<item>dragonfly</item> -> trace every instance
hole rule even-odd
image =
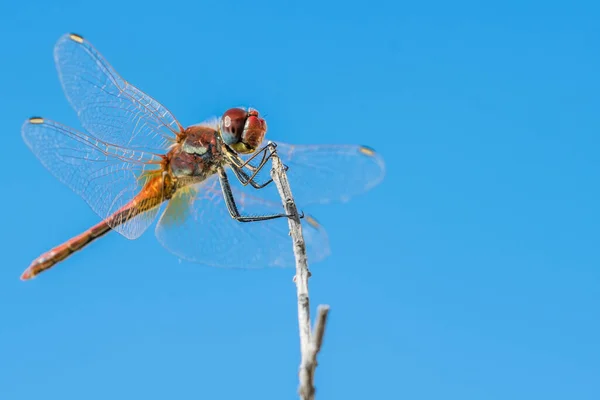
[[[182,260],[221,267],[238,268],[286,267],[294,265],[294,258],[289,249],[289,230],[281,202],[267,194],[273,180],[264,176],[265,165],[275,150],[285,165],[295,200],[301,206],[347,200],[376,186],[384,178],[385,166],[382,157],[370,147],[359,145],[303,145],[272,141],[264,144],[268,124],[256,109],[237,107],[226,110],[221,117],[184,127],[165,106],[121,77],[92,44],[80,35],[70,33],[62,36],[54,46],[54,58],[63,91],[84,129],[80,131],[43,117],[31,117],[22,125],[22,136],[27,146],[52,175],[79,195],[101,219],[99,223],[37,257],[22,274],[21,279],[28,280],[49,269],[110,231],[115,231],[129,239],[137,239],[156,221],[155,236],[164,247]],[[313,216],[301,214],[309,261],[319,262],[330,254],[328,234]]]

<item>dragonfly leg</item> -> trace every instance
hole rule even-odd
[[[259,183],[248,175],[244,170],[232,165],[232,169],[238,180],[243,186],[247,186],[249,184],[256,189],[262,189],[274,181],[271,179],[263,183]]]
[[[244,171],[244,170],[232,165],[232,169],[238,180],[243,186],[247,186],[249,184],[256,189],[261,189],[267,186],[274,181],[271,179],[263,183],[258,183]],[[284,165],[284,171],[288,171],[289,167],[286,165]],[[271,158],[271,156],[268,157]]]
[[[260,169],[266,162],[271,156],[271,155],[275,150],[277,146],[276,143],[270,142],[264,147],[257,151],[247,160],[239,165],[240,168],[245,168],[243,167],[249,166],[251,170],[254,168]],[[261,162],[258,167],[253,167],[250,163],[253,159],[257,158],[259,154],[262,154],[262,158]],[[270,155],[267,157],[267,153]],[[244,160],[239,160],[242,161]]]
[[[271,142],[253,154],[248,160],[244,161],[236,154],[230,154],[229,160],[233,162],[231,166],[237,178],[243,186],[247,186],[249,184],[256,189],[262,189],[274,181],[271,179],[263,183],[259,183],[254,179],[263,168],[272,156],[276,148],[276,143]],[[262,158],[258,166],[253,166],[250,162],[262,154]],[[251,176],[242,169],[247,168],[252,172]],[[288,171],[288,166],[284,166],[285,170]]]
[[[219,168],[219,178],[222,190],[226,205],[231,216],[233,218],[240,222],[251,222],[262,221],[286,217],[293,217],[295,216],[284,214],[275,214],[256,216],[245,216],[241,215],[238,209],[225,171],[223,168]],[[300,218],[304,218],[304,213],[298,216]]]

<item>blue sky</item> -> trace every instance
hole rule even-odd
[[[160,246],[151,231],[135,242],[112,233],[33,282],[22,282],[17,278],[35,256],[99,221],[84,202],[45,171],[21,140],[20,126],[29,115],[43,115],[76,127],[78,122],[61,91],[52,58],[52,47],[61,34],[74,31],[90,39],[124,77],[167,105],[185,125],[199,122],[232,106],[251,105],[268,114],[269,134],[292,143],[363,143],[378,149],[387,162],[387,177],[381,186],[349,203],[312,209],[329,233],[333,255],[314,267],[310,283],[312,306],[327,302],[332,308],[317,375],[318,398],[442,399],[596,399],[600,397],[599,207],[600,59],[599,6],[594,2],[506,2],[492,7],[475,2],[299,2],[292,6],[273,1],[236,2],[106,1],[99,3],[33,1],[0,5],[0,118],[4,123],[0,296],[0,392],[2,399],[104,399],[295,398],[299,357],[295,291],[291,270],[224,270],[181,262]]]

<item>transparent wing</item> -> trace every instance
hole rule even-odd
[[[300,208],[308,204],[322,204],[339,201],[344,202],[375,187],[383,180],[385,173],[385,165],[382,157],[372,149],[365,146],[353,145],[295,145],[277,142],[277,152],[283,163],[289,167],[287,174],[295,200]],[[270,164],[261,173],[261,180],[266,181]],[[269,200],[274,198],[271,190]]]
[[[160,158],[152,154],[107,144],[101,141],[53,121],[40,118],[31,118],[22,126],[22,135],[26,144],[42,163],[55,177],[82,197],[101,218],[105,219],[128,204],[142,188],[150,171],[158,169]],[[139,237],[153,221],[158,211],[157,207],[124,222],[116,220],[108,223],[115,230],[127,238],[132,239]]]
[[[124,80],[92,45],[80,36],[73,34],[66,34],[61,37],[55,46],[54,56],[61,83],[66,96],[86,130],[105,142],[134,149],[160,153],[169,145],[182,128],[176,119],[167,109],[154,99]]]
[[[156,236],[162,245],[177,256],[185,260],[214,266],[234,268],[292,267],[295,263],[292,248],[292,240],[289,234],[288,221],[284,218],[267,221],[241,223],[232,219],[227,210],[217,176],[213,176],[204,182],[178,193],[169,202],[165,211],[156,227]],[[306,242],[309,263],[317,262],[329,255],[329,244],[326,232],[312,217],[306,215],[303,221],[303,231]],[[262,215],[282,213],[283,209],[281,203],[270,202],[247,194],[239,189],[232,188],[240,213],[247,215]]]

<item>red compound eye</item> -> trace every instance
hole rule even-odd
[[[246,110],[239,108],[233,108],[228,110],[223,114],[221,126],[223,138],[226,143],[231,145],[240,141],[242,136],[248,115]]]

